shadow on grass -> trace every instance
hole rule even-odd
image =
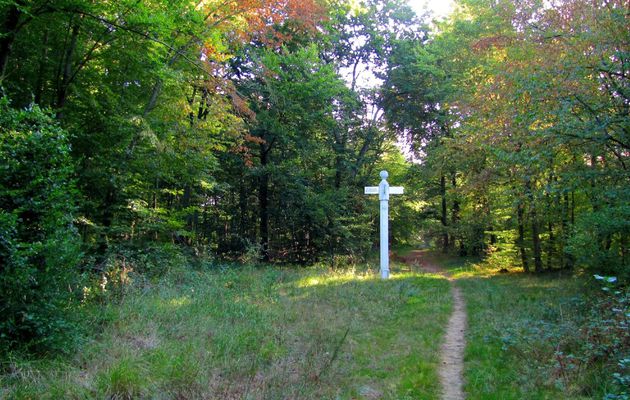
[[[14,368],[22,372],[1,376],[0,381],[9,398],[133,398],[137,397],[251,399],[286,398],[317,399],[385,399],[438,398],[437,374],[438,350],[451,306],[448,284],[443,277],[395,271],[389,281],[381,281],[369,268],[332,271],[322,268],[299,269],[264,267],[211,271],[179,271],[176,279],[166,278],[160,283],[140,288],[128,294],[120,304],[109,304],[104,311],[115,315],[102,333],[86,342],[81,352],[61,365],[50,363],[35,369],[25,363]]]

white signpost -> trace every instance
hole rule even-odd
[[[380,172],[380,176],[382,179],[378,187],[365,187],[365,194],[379,194],[380,210],[380,270],[382,279],[388,279],[389,275],[388,228],[388,204],[390,194],[403,194],[405,188],[401,187],[390,187],[387,181],[388,173],[384,170]]]

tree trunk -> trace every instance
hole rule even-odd
[[[519,201],[517,211],[518,233],[518,240],[517,245],[519,249],[522,265],[525,272],[529,272],[529,265],[525,246],[525,242],[524,211],[524,207],[522,201]]]
[[[531,214],[532,236],[533,247],[534,263],[535,272],[539,273],[543,271],[542,254],[542,250],[539,231],[539,225],[536,208],[534,204],[532,204]]]
[[[569,238],[569,228],[570,212],[571,212],[569,196],[568,192],[563,194],[562,217],[562,222],[561,253],[562,260],[561,261],[562,268],[573,268],[573,259],[566,251],[567,242]]]
[[[459,222],[460,218],[460,204],[458,200],[454,197],[453,201],[452,212],[452,220],[455,224]],[[452,176],[452,185],[453,189],[456,189],[457,187],[456,175],[454,173]]]
[[[17,34],[16,29],[18,25],[21,14],[21,12],[16,5],[12,5],[8,10],[4,19],[1,32],[3,36],[0,37],[0,83],[4,78],[8,64],[9,57]]]
[[[335,157],[335,163],[336,167],[335,174],[335,180],[334,185],[337,190],[341,188],[342,176],[343,160],[343,156],[342,154],[338,152]]]
[[[368,128],[367,132],[368,132],[366,137],[357,156],[352,169],[352,179],[355,180],[365,161],[366,155],[372,144],[374,140],[375,133],[377,130],[373,128]]]
[[[200,100],[197,115],[197,120],[199,121],[206,120],[207,116],[209,112],[209,108],[207,106],[209,93],[207,88],[202,86],[201,91]]]
[[[35,87],[35,94],[34,99],[35,103],[41,105],[43,92],[44,92],[44,78],[48,61],[48,49],[49,31],[47,28],[44,32],[42,47],[42,51],[40,56],[38,72],[37,81]]]
[[[339,132],[335,132],[335,142],[333,146],[335,154],[335,180],[334,185],[337,190],[341,188],[344,173],[344,157],[346,150],[346,143],[345,138],[343,134]]]
[[[189,208],[192,202],[192,186],[188,183],[184,185],[184,190],[181,203],[181,210]],[[186,220],[186,227],[191,233],[195,232],[194,220],[196,218],[194,214],[186,213],[185,222]],[[193,241],[192,237],[186,237],[182,240],[189,246],[192,245]]]
[[[452,228],[455,229],[458,227],[460,219],[460,203],[455,195],[453,197],[452,214],[451,218],[452,222]],[[459,251],[461,256],[465,255],[465,247],[462,239],[459,237]],[[454,247],[456,246],[456,242],[458,239],[457,234],[453,232],[451,235],[450,245]],[[454,172],[451,178],[452,188],[456,190],[457,186],[456,173]]]
[[[143,113],[143,117],[145,117],[156,107],[159,94],[160,94],[163,83],[161,79],[158,78],[152,89],[152,91],[149,99],[146,105]],[[191,123],[192,125],[192,121],[191,119]]]
[[[525,193],[530,204],[530,210],[531,228],[534,262],[534,269],[536,273],[542,272],[543,268],[542,257],[542,251],[539,228],[539,223],[537,213],[536,203],[534,195],[532,191],[532,183],[530,178],[525,178]]]
[[[553,224],[550,222],[548,222],[548,234],[547,259],[547,268],[549,271],[552,267],[552,263],[555,252],[555,238],[553,230]]]
[[[268,162],[268,154],[271,148],[260,145],[260,157],[262,173],[259,180],[259,191],[258,195],[259,199],[260,234],[261,238],[260,244],[261,248],[261,258],[264,262],[268,262],[270,260],[269,255],[269,222],[268,199],[268,191],[269,179],[268,172],[266,169]]]
[[[246,229],[248,225],[247,216],[248,211],[247,204],[247,195],[244,178],[242,170],[240,171],[239,188],[239,224],[237,232],[239,233],[239,236],[243,238],[248,236]]]
[[[443,241],[442,246],[443,244],[443,252],[446,253],[448,252],[449,244],[449,236],[447,230],[448,221],[447,218],[447,212],[446,189],[446,179],[443,174],[440,178],[440,184],[441,206],[441,220],[443,228],[443,232],[442,237]]]
[[[61,70],[61,74],[57,87],[57,99],[55,105],[58,111],[57,115],[57,119],[63,119],[63,113],[62,109],[64,108],[67,98],[72,70],[72,62],[77,43],[79,28],[78,22],[72,25],[70,42],[66,50],[62,64]]]

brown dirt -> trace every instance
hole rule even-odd
[[[446,271],[434,262],[421,251],[413,251],[408,255],[400,258],[409,265],[430,273],[439,273],[447,276],[451,285],[451,291],[453,298],[453,312],[449,320],[444,340],[441,349],[441,354],[440,367],[438,372],[442,389],[442,400],[463,400],[466,398],[463,388],[463,374],[465,339],[465,332],[467,324],[467,318],[465,310],[465,303],[461,292],[454,279],[450,277]]]

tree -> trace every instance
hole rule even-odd
[[[439,27],[439,32],[416,50],[417,54],[400,63],[390,74],[389,119],[399,131],[418,131],[417,146],[425,149],[423,159],[428,171],[450,171],[451,185],[440,176],[441,220],[451,238],[444,235],[442,242],[455,240],[468,249],[502,249],[519,259],[524,269],[541,270],[582,265],[604,270],[626,271],[627,213],[627,156],[627,77],[625,72],[627,35],[622,27],[627,6],[618,2],[596,5],[577,0],[546,7],[537,3],[462,1],[460,12]],[[440,127],[440,119],[434,115],[444,115],[450,130],[436,141],[424,127]],[[450,201],[451,218],[445,218]]]
[[[5,97],[0,102],[0,163],[2,170],[0,177],[0,307],[3,317],[0,327],[0,351],[18,345],[34,350],[62,350],[67,342],[67,332],[70,325],[66,311],[72,300],[73,285],[77,280],[80,251],[79,237],[74,226],[76,189],[72,178],[74,167],[71,157],[68,134],[46,113],[37,107],[18,111],[11,108]]]

